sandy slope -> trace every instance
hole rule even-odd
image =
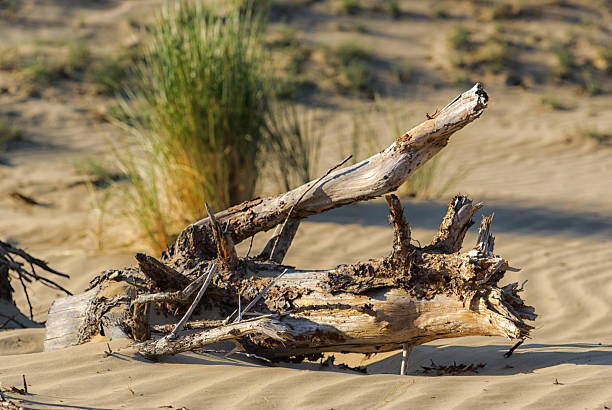
[[[26,374],[31,395],[6,394],[30,408],[154,408],[164,405],[193,408],[593,408],[612,407],[612,304],[612,149],[578,139],[564,141],[580,127],[612,129],[609,94],[584,100],[567,90],[553,91],[574,104],[572,111],[545,111],[539,103],[543,89],[517,90],[486,84],[492,101],[484,116],[454,137],[444,153],[443,175],[460,174],[444,196],[460,191],[486,203],[485,212],[495,212],[496,251],[524,270],[508,276],[508,281],[526,281],[524,298],[539,314],[532,337],[508,360],[501,356],[511,344],[500,338],[467,338],[426,344],[414,350],[408,377],[397,376],[400,358],[397,353],[374,356],[366,361],[359,355],[337,355],[337,361],[368,366],[369,376],[314,364],[265,366],[236,357],[224,358],[210,354],[184,354],[155,363],[144,361],[123,340],[110,343],[115,354],[105,358],[105,340],[53,352],[42,353],[43,329],[0,331],[0,381],[3,387],[21,386],[21,374]],[[0,229],[3,239],[12,240],[73,277],[59,282],[76,292],[83,290],[91,278],[104,269],[132,264],[134,250],[141,249],[129,225],[114,219],[105,232],[105,250],[97,249],[89,193],[74,171],[73,162],[89,155],[101,155],[107,150],[106,139],[116,131],[91,119],[90,110],[101,101],[49,92],[37,100],[0,94],[2,112],[19,111],[21,124],[27,128],[29,142],[10,154],[11,167],[0,167]],[[315,216],[303,224],[285,261],[303,267],[327,267],[388,254],[392,232],[386,221],[386,205],[380,200]],[[42,1],[29,1],[22,12],[31,16],[28,24],[0,25],[0,40],[9,45],[28,38],[72,36],[73,31],[104,49],[113,38],[129,41],[128,16],[145,14],[152,1],[94,2],[88,7],[76,7],[76,1],[58,1],[47,7]],[[443,32],[427,37],[433,23],[416,15],[394,24],[376,17],[369,23],[377,34],[367,37],[383,56],[427,59],[429,47],[437,47]],[[396,97],[411,109],[400,119],[403,126],[412,126],[455,96],[456,89],[429,87],[431,79],[423,78],[424,85]],[[405,200],[406,214],[420,243],[429,241],[444,211],[445,202]],[[323,169],[337,161],[348,117],[341,114],[349,105],[329,109],[335,114],[327,129]],[[477,375],[431,377],[420,372],[432,360],[436,363],[487,363]],[[57,292],[36,284],[31,289],[36,320],[42,321]],[[305,37],[338,40],[334,22],[314,13],[322,21]],[[32,196],[47,206],[28,207],[7,197],[15,190]],[[15,296],[21,310],[28,310],[19,288]],[[400,47],[413,37],[418,39],[418,47]],[[265,234],[255,239],[256,250],[265,243]],[[473,231],[465,243],[474,243]],[[241,244],[238,251],[245,252],[247,244]]]

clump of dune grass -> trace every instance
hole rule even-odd
[[[204,201],[208,202],[215,211],[252,198],[262,160],[262,154],[268,142],[265,126],[270,110],[271,87],[268,80],[265,54],[262,35],[266,20],[264,12],[246,5],[216,11],[204,7],[202,3],[177,0],[164,8],[160,17],[152,27],[150,43],[145,49],[142,63],[136,67],[132,84],[122,104],[125,119],[119,124],[131,133],[135,144],[131,147],[117,147],[116,156],[130,183],[124,191],[130,214],[148,236],[154,248],[163,249],[181,228],[205,215]]]

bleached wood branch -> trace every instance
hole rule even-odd
[[[322,180],[312,181],[284,194],[273,197],[248,201],[230,208],[215,215],[216,220],[221,224],[226,224],[235,244],[262,231],[266,231],[285,221],[290,211],[293,218],[302,218],[354,202],[372,199],[396,190],[412,173],[442,149],[447,143],[450,136],[480,116],[487,106],[488,96],[479,82],[471,89],[461,94],[434,116],[408,131],[382,152],[356,164],[335,170]],[[211,225],[210,218],[205,218],[187,227],[179,236],[173,247],[169,250],[168,259],[186,257],[214,258],[217,253]]]

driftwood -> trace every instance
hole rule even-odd
[[[80,326],[79,343],[104,330],[102,324],[109,311],[115,310],[114,325],[134,336],[145,320],[155,331],[168,332],[174,328],[168,324],[155,324],[153,316],[134,313],[145,304],[172,318],[178,318],[193,301],[192,296],[214,264],[220,267],[200,303],[205,319],[186,323],[185,330],[176,336],[146,340],[138,348],[144,357],[153,358],[202,348],[216,342],[231,340],[250,354],[273,360],[316,358],[324,352],[349,352],[372,353],[401,349],[405,351],[404,370],[413,346],[437,339],[473,335],[503,336],[521,340],[527,337],[531,328],[525,321],[535,319],[533,308],[525,305],[518,294],[520,290],[516,282],[499,288],[498,282],[511,267],[505,259],[494,254],[494,239],[490,232],[491,217],[483,217],[476,245],[469,252],[459,253],[475,212],[483,206],[464,196],[457,196],[451,200],[438,232],[430,244],[418,247],[411,243],[411,233],[398,197],[389,194],[400,186],[411,173],[443,148],[452,134],[480,116],[486,107],[488,97],[481,85],[477,84],[454,100],[439,112],[397,139],[390,147],[360,163],[330,171],[323,177],[276,197],[252,200],[210,216],[187,227],[164,255],[160,263],[168,268],[155,269],[161,275],[178,273],[186,278],[179,288],[168,289],[165,281],[139,269],[102,272],[90,285],[96,295]],[[395,232],[391,255],[363,263],[343,265],[327,270],[302,270],[280,265],[302,218],[334,208],[384,195],[390,208],[390,222]],[[275,234],[259,257],[237,258],[234,245],[260,232],[276,228]],[[238,294],[250,302],[245,310],[238,308]]]

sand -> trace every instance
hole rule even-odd
[[[583,97],[569,87],[537,86],[527,89],[510,89],[492,79],[485,85],[492,101],[482,118],[455,135],[441,155],[445,162],[440,180],[459,174],[438,200],[402,199],[415,236],[422,244],[431,238],[444,212],[446,199],[459,191],[487,204],[483,212],[495,212],[496,251],[523,270],[507,274],[507,281],[526,282],[524,298],[539,313],[532,336],[509,359],[502,356],[513,343],[500,338],[475,337],[433,342],[415,348],[407,377],[399,376],[400,352],[365,358],[359,355],[336,355],[336,362],[367,366],[367,374],[312,363],[268,365],[238,356],[225,357],[211,353],[187,353],[153,363],[140,358],[127,341],[111,341],[112,356],[106,355],[107,343],[103,339],[53,352],[42,352],[43,328],[0,331],[0,380],[3,388],[22,385],[22,374],[27,376],[29,394],[6,393],[6,397],[28,408],[152,408],[171,405],[175,408],[301,408],[330,409],[391,408],[475,408],[600,409],[612,406],[612,149],[581,138],[566,139],[582,127],[612,130],[612,96]],[[133,253],[144,249],[129,222],[110,214],[101,240],[96,234],[97,214],[92,210],[90,193],[74,169],[74,161],[108,153],[107,139],[118,133],[111,125],[94,120],[93,112],[106,101],[100,97],[76,94],[63,90],[49,90],[39,99],[26,99],[13,92],[0,95],[1,113],[18,112],[16,122],[26,128],[28,140],[7,155],[11,166],[0,166],[0,230],[3,240],[11,240],[72,277],[58,281],[76,293],[85,289],[90,279],[104,269],[134,265]],[[383,201],[372,201],[309,218],[302,224],[285,262],[306,268],[324,268],[388,254],[392,237]],[[155,2],[101,2],[86,8],[70,1],[37,2],[27,0],[16,21],[0,25],[0,43],[5,46],[30,42],[35,39],[76,35],[88,39],[102,51],[110,47],[108,38],[130,43],[129,17],[151,14]],[[439,48],[444,36],[433,29],[446,24],[418,17],[428,8],[420,4],[406,19],[393,22],[375,16],[367,20],[375,33],[364,36],[382,57],[420,61]],[[454,97],[459,88],[433,86],[431,77],[445,71],[427,71],[421,67],[422,81],[392,98],[389,104],[410,104],[400,125],[410,127]],[[338,160],[350,103],[335,94],[330,112],[338,112],[326,130],[322,170]],[[334,21],[325,18],[323,6],[318,5],[294,23],[306,39],[336,42],[348,33],[337,34]],[[476,374],[433,376],[422,372],[432,361],[438,364],[464,363],[487,364]],[[35,320],[44,322],[50,304],[60,293],[34,283],[31,289]],[[569,111],[549,111],[540,104],[541,96],[552,92],[574,105]],[[536,26],[527,20],[520,29],[556,33],[554,25],[571,26],[562,18]],[[13,190],[32,196],[46,206],[30,207],[7,197]],[[18,288],[14,296],[20,310],[28,311],[23,294]],[[256,236],[255,249],[265,244],[266,235]],[[384,135],[376,137],[381,148],[390,141]],[[1,73],[0,86],[11,82],[11,78]],[[415,47],[405,47],[406,41],[417,37]],[[466,244],[474,243],[474,230],[466,238]],[[239,253],[245,253],[247,244],[240,244]],[[575,13],[588,13],[577,5]],[[263,190],[274,191],[274,183]]]

